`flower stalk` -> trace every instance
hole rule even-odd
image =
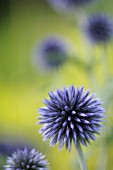
[[[79,162],[81,170],[88,170],[87,167],[86,163],[82,150],[80,143],[79,141],[76,147],[76,149],[78,156]]]

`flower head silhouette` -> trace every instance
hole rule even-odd
[[[51,5],[58,10],[65,10],[63,11],[71,10],[75,8],[81,7],[82,6],[87,5],[95,1],[96,0],[48,0],[49,4]]]
[[[109,41],[113,35],[113,26],[111,18],[104,14],[95,14],[91,16],[89,16],[89,17],[86,24],[85,31],[88,37],[92,42],[97,43],[105,43]]]
[[[63,64],[67,59],[67,52],[66,45],[62,39],[61,39],[57,36],[50,36],[48,37],[43,40],[42,41],[39,46],[38,51],[38,59],[37,57],[38,62],[42,68],[46,70],[50,69],[57,68]]]

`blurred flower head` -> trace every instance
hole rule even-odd
[[[4,166],[4,170],[48,170],[47,163],[48,165],[47,160],[43,159],[46,157],[41,154],[43,153],[40,153],[34,149],[33,148],[30,152],[26,147],[24,150],[18,150],[12,154],[12,156],[7,158],[7,165]]]
[[[17,150],[17,146],[10,144],[4,143],[0,143],[0,154],[5,155],[10,155],[16,148]]]
[[[45,38],[40,44],[38,48],[38,53],[35,55],[37,55],[36,58],[37,61],[36,62],[40,65],[38,66],[42,68],[41,69],[49,70],[50,69],[57,68],[63,64],[67,59],[68,55],[67,57],[67,49],[66,45],[63,40],[56,36],[51,36],[46,38]]]
[[[100,130],[102,126],[101,123],[103,116],[104,109],[101,107],[101,103],[99,99],[93,99],[94,95],[94,94],[89,95],[89,90],[88,90],[84,92],[84,90],[83,86],[79,88],[75,88],[74,86],[69,86],[71,87],[65,88],[62,90],[57,89],[55,92],[50,92],[49,94],[50,100],[45,99],[43,103],[47,106],[39,109],[39,113],[40,115],[39,120],[39,124],[44,124],[42,128],[38,132],[43,134],[43,140],[48,140],[46,139],[51,138],[50,142],[50,146],[52,146],[59,142],[59,149],[63,149],[62,148],[65,143],[67,151],[71,149],[71,145],[72,139],[76,147],[79,141],[80,142],[84,145],[86,146],[90,141],[91,140],[95,140],[95,134],[99,134],[99,130]]]
[[[112,21],[110,17],[104,14],[95,14],[91,16],[89,16],[89,17],[86,24],[85,29],[86,34],[87,36],[92,42],[97,43],[105,43],[109,41],[113,35],[113,25]]]
[[[18,149],[24,149],[26,145],[22,143],[17,143],[11,142],[13,143],[9,142],[0,142],[0,154],[9,156],[10,154],[11,156],[12,152],[16,151]]]
[[[96,1],[94,0],[48,0],[49,4],[51,5],[58,10],[65,10],[63,11],[68,10],[69,10],[83,6],[91,3],[92,2]]]

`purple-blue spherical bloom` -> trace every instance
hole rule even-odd
[[[45,158],[44,160],[45,156],[41,154],[43,153],[40,153],[34,149],[30,150],[29,151],[26,147],[24,150],[18,150],[13,153],[12,156],[7,158],[7,163],[4,167],[4,170],[48,170],[48,163],[46,159]]]
[[[65,42],[64,44],[64,40],[63,40],[57,36],[50,36],[42,40],[38,48],[37,57],[36,55],[37,62],[41,68],[46,70],[49,69],[57,68],[63,64],[67,59],[67,47]]]
[[[96,0],[48,0],[49,4],[56,8],[56,9],[61,10],[69,10],[79,7],[89,4],[95,1]]]
[[[71,142],[73,141],[76,147],[79,141],[81,143],[87,147],[87,143],[90,143],[90,140],[95,140],[95,134],[99,134],[99,130],[100,130],[102,126],[101,123],[102,119],[104,116],[103,114],[104,110],[101,105],[103,103],[98,99],[94,99],[94,94],[89,95],[89,90],[85,91],[84,90],[83,86],[79,88],[75,88],[74,86],[69,86],[69,87],[62,90],[57,89],[55,92],[50,92],[49,94],[50,100],[44,99],[44,103],[46,106],[39,109],[39,115],[40,113],[39,121],[40,119],[39,124],[43,124],[43,126],[40,130],[39,132],[43,134],[43,139],[46,140],[49,138],[51,138],[50,142],[50,146],[57,144],[55,143],[59,143],[59,149],[62,149],[63,145],[65,144],[67,150],[71,150]]]
[[[86,23],[85,30],[87,36],[92,42],[97,43],[105,43],[107,42],[112,38],[113,34],[113,25],[112,21],[110,17],[104,14],[93,14],[92,16],[88,16],[90,17],[88,18]]]

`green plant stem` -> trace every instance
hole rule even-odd
[[[97,164],[95,170],[106,170],[107,166],[108,156],[108,146],[107,146],[103,144],[103,147],[101,149],[99,157],[98,155]]]
[[[113,79],[110,72],[110,68],[108,54],[108,44],[103,44],[102,49],[102,55],[100,59],[100,61],[102,64],[102,68],[104,79],[104,86],[101,92],[101,95],[104,100],[104,105],[107,107],[110,105],[113,98],[113,96],[111,92],[112,90],[113,92]],[[103,97],[103,93],[104,91],[104,95]]]
[[[78,145],[76,147],[77,152],[80,166],[81,168],[81,170],[88,170],[86,164],[86,160],[85,162],[84,156],[82,150],[82,149],[79,142],[78,141]]]
[[[107,44],[104,44],[103,49],[103,56],[102,54],[103,61],[102,59],[103,63],[103,67],[105,79],[106,82],[105,83],[109,82],[107,81],[110,80],[110,73],[108,59],[108,49],[107,51],[108,47],[107,49]]]
[[[86,61],[84,61],[78,57],[72,56],[71,56],[69,60],[70,63],[80,67],[82,70],[86,70],[87,68],[87,63],[84,62]]]
[[[86,69],[89,80],[90,83],[92,88],[97,91],[98,91],[98,85],[97,81],[98,83],[97,77],[95,71],[95,66],[97,65],[96,56],[95,58],[96,54],[96,50],[95,52],[96,48],[96,45],[95,47],[94,44],[90,44],[89,49],[91,50],[87,51],[90,53],[87,55],[91,56],[93,56],[89,58],[89,61],[87,67],[87,71]]]

